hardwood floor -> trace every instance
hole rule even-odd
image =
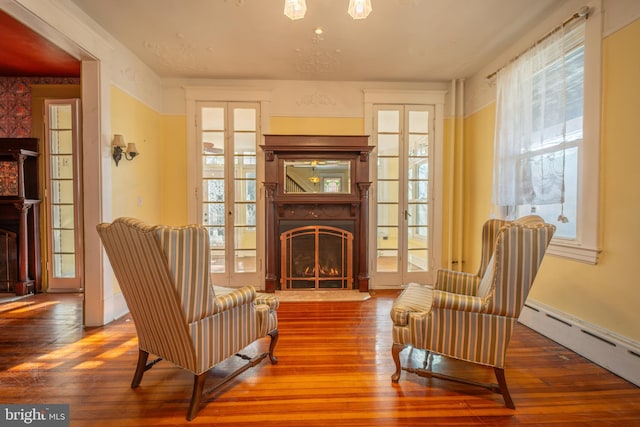
[[[81,295],[43,294],[0,305],[0,403],[45,404],[65,403],[70,405],[71,426],[167,426],[190,425],[244,426],[254,423],[264,426],[406,426],[433,425],[496,426],[526,425],[591,426],[640,426],[640,389],[521,325],[517,326],[509,351],[506,374],[516,409],[511,411],[504,406],[501,396],[480,388],[403,373],[398,384],[392,384],[390,377],[394,370],[391,354],[389,309],[396,293],[385,291],[364,302],[282,302],[279,310],[280,338],[276,352],[279,362],[276,366],[266,362],[246,372],[206,399],[197,417],[191,423],[185,420],[192,384],[192,375],[163,361],[146,373],[139,389],[129,388],[137,358],[137,341],[133,323],[127,316],[101,328],[82,328]],[[437,358],[437,369],[484,381],[494,381],[492,370]],[[237,362],[229,361],[213,371],[206,382],[210,386]],[[421,352],[404,350],[401,355],[421,364]],[[263,350],[269,345],[266,338],[254,346]]]

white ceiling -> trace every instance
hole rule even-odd
[[[307,13],[305,18],[293,22],[283,15],[283,0],[72,0],[84,11],[162,77],[187,78],[364,81],[447,81],[470,76],[487,64],[509,45],[552,11],[562,6],[565,0],[372,0],[373,10],[366,20],[354,20],[346,13],[348,0],[307,0]],[[321,27],[325,32],[319,39],[314,34],[315,27]]]

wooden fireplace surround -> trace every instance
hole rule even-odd
[[[368,252],[368,198],[371,182],[369,178],[369,155],[374,147],[368,145],[369,136],[363,135],[352,136],[324,135],[272,135],[265,135],[265,144],[260,146],[265,153],[266,231],[265,241],[266,247],[266,259],[265,288],[268,293],[280,289],[281,250],[280,245],[280,224],[284,221],[321,221],[325,223],[333,221],[354,221],[353,258],[354,289],[364,292],[369,291]],[[288,193],[284,190],[285,186],[284,161],[295,161],[315,160],[343,160],[351,162],[349,189],[341,193]]]

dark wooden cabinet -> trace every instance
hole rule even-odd
[[[14,292],[17,296],[40,291],[41,268],[40,247],[40,220],[39,215],[40,201],[38,197],[38,140],[34,138],[0,138],[0,292]]]

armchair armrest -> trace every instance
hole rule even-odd
[[[394,302],[390,314],[394,325],[399,326],[407,325],[410,315],[417,313],[428,313],[431,309],[432,303],[433,287],[421,285],[414,283],[410,283],[407,287]]]
[[[235,307],[254,302],[256,295],[256,290],[251,286],[245,286],[241,288],[227,288],[214,286],[215,299],[215,307],[216,305],[215,313],[217,313],[228,310]]]
[[[463,311],[481,311],[484,302],[483,298],[474,296],[451,293],[436,290],[433,294],[433,308],[439,308]]]
[[[437,271],[436,280],[434,287],[435,290],[439,290],[456,294],[467,295],[471,296],[476,294],[481,278],[474,274],[441,269]]]
[[[279,298],[275,294],[257,293],[256,298],[253,304],[260,305],[267,305],[272,310],[277,310],[279,307]]]

